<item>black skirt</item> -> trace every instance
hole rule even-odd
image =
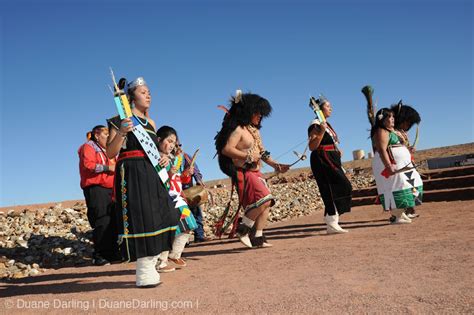
[[[119,243],[122,256],[128,261],[134,261],[139,258],[158,255],[163,251],[170,250],[173,241],[177,223],[179,218],[172,201],[166,189],[161,182],[155,169],[146,157],[134,157],[119,161],[116,167],[115,182],[115,195],[119,236]]]
[[[316,150],[311,153],[311,169],[319,188],[319,190],[325,206],[325,215],[336,215],[336,209],[339,215],[350,211],[351,207],[351,203],[352,187],[350,182],[345,175],[341,165],[340,153],[337,151],[328,151]]]

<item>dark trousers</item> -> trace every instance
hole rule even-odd
[[[205,236],[203,227],[202,214],[202,209],[198,206],[190,209],[195,219],[197,224],[197,228],[194,231],[196,240],[197,239],[204,239]]]
[[[98,254],[105,258],[110,260],[118,255],[117,235],[115,217],[113,213],[112,193],[112,189],[105,188],[101,186],[96,185],[94,186],[90,186],[83,189],[87,207],[87,214],[89,222],[93,230],[93,238],[95,254]]]

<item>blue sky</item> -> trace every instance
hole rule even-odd
[[[0,1],[0,46],[1,160],[0,206],[26,204],[84,198],[79,185],[77,148],[85,141],[85,132],[116,114],[112,97],[106,85],[110,84],[109,65],[117,74],[130,79],[143,75],[149,84],[153,97],[151,115],[159,126],[166,124],[176,128],[187,152],[202,149],[197,161],[206,179],[224,178],[213,158],[215,152],[213,138],[220,127],[223,115],[215,106],[226,103],[237,88],[262,95],[270,101],[274,109],[272,116],[263,122],[262,136],[268,150],[282,162],[292,162],[295,158],[291,153],[283,154],[293,148],[303,152],[307,126],[313,115],[308,106],[308,95],[322,93],[333,102],[334,112],[330,120],[340,137],[345,160],[352,160],[352,151],[358,149],[370,150],[364,96],[359,92],[363,85],[372,84],[379,107],[395,103],[401,98],[419,110],[422,119],[418,149],[473,142],[473,7],[471,1],[449,0],[441,1],[201,1]],[[307,161],[297,167],[309,166]]]

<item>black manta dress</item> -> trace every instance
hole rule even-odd
[[[170,250],[173,241],[178,219],[178,215],[173,203],[166,189],[162,183],[155,169],[144,152],[137,138],[133,133],[129,132],[124,144],[121,149],[115,172],[114,189],[116,208],[118,235],[118,241],[122,255],[127,261],[134,261],[139,258],[158,255],[163,251]],[[154,128],[149,122],[141,120],[143,126],[158,147],[158,141]],[[114,128],[118,130],[121,121],[119,115],[108,120],[109,129]]]
[[[335,132],[328,122],[326,122],[328,126],[319,146],[316,150],[312,151],[310,161],[312,172],[316,181],[325,206],[325,211],[324,215],[336,215],[336,210],[338,214],[342,214],[346,212],[350,212],[352,188],[350,181],[346,177],[342,168],[341,159],[341,154],[336,145],[334,138],[337,142],[337,136]],[[318,125],[313,123],[308,129],[308,135]]]

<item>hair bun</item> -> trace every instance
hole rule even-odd
[[[118,85],[119,89],[123,90],[125,87],[127,83],[127,79],[125,78],[120,78],[119,83],[118,81]]]

